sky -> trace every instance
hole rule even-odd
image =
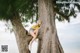
[[[63,48],[65,53],[80,53],[80,14],[78,14],[76,19],[75,19],[71,17],[71,19],[70,23],[66,22],[67,21],[63,22],[60,22],[56,21],[56,25],[59,39]]]
[[[77,18],[73,18],[73,17],[71,17],[71,20],[69,24],[67,21],[60,22],[56,20],[56,28],[57,28],[57,33],[58,33],[58,36],[64,51],[64,53],[80,53],[80,13],[77,14]],[[7,27],[5,26],[6,22],[5,21],[0,21],[0,53],[4,53],[1,51],[1,47],[2,45],[8,45],[8,52],[5,52],[5,53],[20,53],[18,52],[18,47],[17,47],[16,39],[15,36],[13,32],[11,34],[10,31],[7,29]],[[36,45],[38,45],[37,41],[38,42],[36,39],[35,41],[33,42],[33,44],[32,44],[31,53],[36,53],[37,47]],[[28,30],[28,28],[30,28],[30,27],[26,27],[27,30]],[[30,25],[30,26],[32,26]],[[30,23],[29,23],[30,24]]]

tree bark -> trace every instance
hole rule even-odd
[[[58,38],[55,24],[55,14],[53,6],[53,2],[52,1],[54,0],[38,0],[38,11],[39,15],[38,13],[39,18],[42,22],[41,29],[38,31],[40,31],[39,34],[39,41],[38,52],[36,53],[64,53]]]
[[[32,38],[28,36],[28,31],[26,34],[26,31],[22,25],[20,18],[18,13],[15,13],[12,19],[10,19],[13,26],[14,31],[17,43],[19,51],[19,53],[30,53],[29,49],[28,48],[28,44],[31,39]]]

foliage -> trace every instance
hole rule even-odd
[[[69,23],[70,19],[70,16],[76,17],[76,15],[77,17],[76,12],[80,11],[80,4],[78,3],[57,3],[55,2],[58,1],[63,2],[64,1],[68,2],[73,1],[71,2],[75,1],[73,2],[78,2],[78,0],[56,0],[56,1],[53,1],[54,7],[56,12],[56,16],[55,17],[60,21],[62,21],[66,19],[66,21],[67,19]],[[76,6],[78,10],[78,11],[75,10]]]
[[[15,12],[19,13],[22,18],[23,22],[24,21],[28,21],[28,19],[32,19],[33,22],[33,16],[36,15],[36,21],[38,18],[38,0],[0,0],[0,19],[4,19],[8,20],[8,19],[12,18],[12,15],[13,17]],[[80,12],[80,4],[76,3],[77,4],[66,3],[68,4],[61,3],[63,4],[56,3],[56,1],[71,1],[69,0],[54,0],[53,2],[53,6],[55,10],[56,14],[55,18],[56,18],[60,21],[62,21],[66,19],[66,20],[70,21],[69,17],[72,16],[76,17],[76,13],[75,8],[76,6]],[[23,18],[24,16],[27,18]],[[78,0],[74,0],[76,1]],[[72,5],[74,6],[71,6]]]
[[[13,17],[15,12],[16,12],[20,14],[21,16],[25,16],[24,15],[28,18],[26,19],[30,19],[36,12],[37,14],[36,9],[37,0],[0,0],[0,19],[8,19],[12,18],[12,15]]]

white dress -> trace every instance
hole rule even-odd
[[[37,53],[38,43],[38,39],[34,40],[31,46],[29,44],[29,49],[31,52],[32,53]]]

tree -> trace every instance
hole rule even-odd
[[[60,44],[57,36],[57,32],[55,24],[55,18],[56,12],[57,13],[61,16],[57,17],[56,18],[58,18],[58,20],[65,20],[65,19],[69,21],[69,17],[75,14],[75,12],[73,8],[72,7],[71,11],[66,10],[67,9],[62,9],[62,6],[63,8],[64,4],[56,4],[56,0],[0,0],[0,19],[9,20],[10,20],[13,26],[13,27],[15,34],[19,50],[20,53],[29,53],[28,46],[28,44],[31,39],[32,38],[28,36],[28,32],[26,32],[26,31],[22,25],[21,20],[22,16],[26,16],[26,20],[30,19],[31,18],[36,14],[36,17],[40,17],[38,18],[42,21],[41,30],[40,28],[39,43],[40,43],[39,46],[40,46],[38,50],[38,53],[64,53],[62,52],[64,51],[59,49],[62,48]],[[77,5],[78,9],[80,9],[80,5],[79,4],[75,4],[76,7]],[[65,8],[66,7],[70,7],[69,6],[67,6],[71,4],[66,4]],[[68,11],[69,12],[71,13],[68,14]],[[65,13],[66,11],[67,11],[67,13]],[[68,0],[63,0],[66,1]],[[62,11],[64,10],[64,12]],[[58,48],[58,52],[57,50]]]
[[[38,13],[39,18],[42,22],[41,28],[39,34],[40,32],[39,37],[39,41],[38,52],[36,53],[64,53],[63,49],[59,41],[57,34],[57,32],[55,24],[55,18],[56,18],[60,21],[67,20],[69,23],[70,21],[70,16],[74,16],[75,18],[75,13],[76,13],[75,9],[72,7],[70,7],[71,3],[68,3],[64,5],[66,6],[63,5],[65,4],[57,4],[56,1],[57,0],[38,0],[38,6],[39,4],[38,9],[38,11],[39,15]],[[78,10],[80,5],[79,4],[72,4],[78,7]],[[59,14],[59,17],[58,17],[54,17],[58,15],[55,14]],[[64,7],[66,8],[62,9],[62,7]],[[69,0],[65,0],[63,1],[67,1]]]
[[[18,47],[20,53],[30,53],[28,47],[29,41],[30,41],[32,37],[30,37],[29,38],[28,33],[24,28],[21,21],[21,16],[25,15],[25,16],[29,17],[26,19],[30,19],[30,17],[34,15],[36,11],[35,12],[36,7],[35,6],[36,0],[0,0],[0,19],[9,20],[11,21],[15,35],[17,41]],[[32,2],[31,3],[31,1],[32,1]],[[34,8],[33,9],[33,7],[34,7]]]
[[[39,10],[38,13],[39,11],[39,17],[42,22],[41,28],[40,30],[40,34],[39,38],[40,36],[39,41],[40,45],[39,46],[40,50],[39,48],[38,53],[63,53],[63,51],[57,36],[57,33],[55,23],[55,12],[53,7],[53,3],[52,0],[39,0],[38,2],[39,8],[38,6]]]

